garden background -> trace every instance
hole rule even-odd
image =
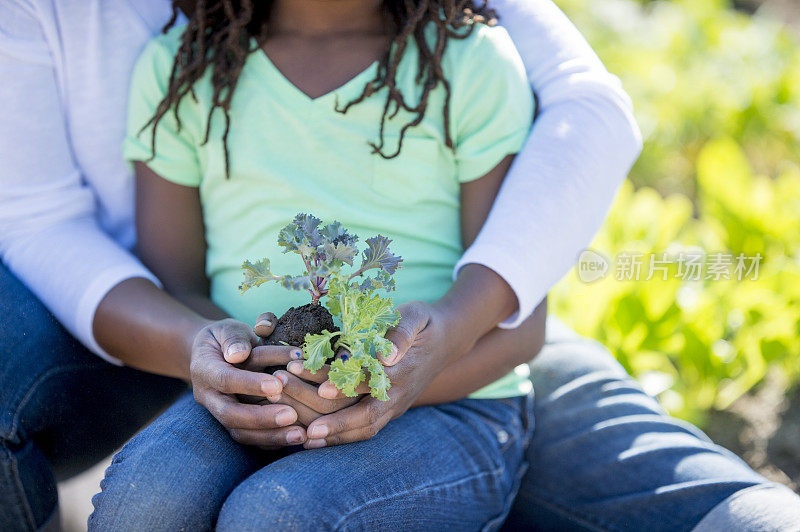
[[[765,475],[797,489],[800,482],[800,317],[800,2],[793,0],[683,0],[661,1],[609,0],[556,0],[588,39],[610,71],[618,75],[632,99],[645,142],[643,152],[617,198],[609,219],[591,247],[610,260],[610,269],[605,278],[586,284],[572,271],[551,294],[551,310],[579,331],[604,343],[651,394],[659,396],[665,409],[704,428],[715,440],[737,452]],[[715,278],[704,271],[699,280],[687,280],[675,262],[648,281],[650,260],[664,260],[663,252],[670,256],[701,254],[707,259],[719,253],[733,257],[761,257],[757,279]],[[617,279],[623,268],[615,272],[624,255],[642,254],[640,280]]]
[[[795,386],[800,378],[800,36],[800,0],[695,0],[649,1],[623,0],[555,0],[584,33],[610,71],[618,75],[631,96],[645,139],[644,151],[620,193],[607,223],[591,247],[611,259],[618,254],[695,252],[762,255],[758,280],[716,280],[683,281],[672,268],[669,280],[616,281],[613,270],[602,280],[583,284],[572,271],[551,293],[551,310],[584,334],[602,340],[651,395],[658,395],[669,412],[699,424],[719,442],[740,454],[762,473],[797,489],[800,484],[800,393]],[[108,461],[59,486],[64,530],[84,530],[92,497]],[[644,278],[649,265],[641,265]]]

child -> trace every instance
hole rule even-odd
[[[173,293],[207,315],[228,315],[251,324],[266,305],[277,314],[304,302],[304,294],[266,285],[243,296],[237,291],[243,258],[271,256],[275,271],[295,270],[294,257],[279,253],[275,235],[299,210],[341,223],[358,235],[388,235],[405,262],[396,277],[395,303],[422,302],[456,321],[475,310],[459,308],[452,291],[452,267],[481,227],[512,158],[526,138],[533,116],[533,101],[521,61],[504,29],[489,26],[491,11],[470,1],[348,0],[199,1],[187,26],[174,28],[148,45],[134,70],[125,157],[136,162],[140,255]],[[269,455],[238,444],[190,397],[180,401],[121,451],[119,457],[153,455],[157,431],[168,430],[179,444],[168,447],[174,470],[159,472],[174,484],[142,486],[152,500],[190,495],[192,504],[182,504],[181,526],[208,529],[225,503],[216,526],[221,529],[358,527],[462,529],[499,526],[510,506],[523,468],[523,450],[530,432],[527,376],[513,371],[458,402],[417,408],[391,422],[373,438],[353,445]],[[491,353],[485,353],[485,374],[492,375],[500,361]],[[93,523],[102,526],[104,510],[98,501]],[[444,330],[456,346],[458,328]],[[101,500],[116,480],[110,473]],[[131,469],[137,460],[125,458]],[[206,496],[191,496],[199,488]]]

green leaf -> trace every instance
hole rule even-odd
[[[393,345],[391,341],[384,337],[382,333],[378,333],[376,332],[372,338],[367,341],[372,344],[368,349],[369,353],[380,354],[384,356],[389,356],[391,353]]]
[[[321,235],[318,228],[322,221],[310,214],[302,213],[298,213],[294,219],[294,224],[302,234],[305,242],[312,247],[315,248],[321,244]]]
[[[303,239],[302,233],[292,222],[280,230],[277,241],[278,245],[284,248],[283,253],[292,252],[299,252],[299,247],[302,243]]]
[[[391,253],[388,249],[391,239],[378,234],[377,236],[367,239],[368,249],[363,252],[362,264],[359,270],[364,271],[375,268],[380,268],[390,274],[395,273],[403,259]]]
[[[392,300],[387,298],[378,298],[371,307],[373,327],[377,328],[380,335],[383,335],[389,327],[397,325],[400,319],[400,315],[394,308]]]
[[[324,239],[332,244],[343,244],[349,247],[354,247],[359,238],[355,235],[352,235],[342,227],[341,222],[335,221],[329,224],[328,224],[321,229],[320,233]]]
[[[395,282],[390,273],[384,270],[380,270],[374,277],[366,277],[358,287],[362,290],[368,290],[383,289],[389,292],[395,290],[396,287]]]
[[[306,334],[305,341],[303,347],[303,351],[305,359],[304,367],[312,372],[318,371],[326,362],[326,361],[334,356],[330,343],[331,338],[336,334],[326,330],[319,334]]]
[[[296,276],[285,276],[277,278],[282,286],[287,289],[294,290],[310,290],[312,287],[310,279],[307,275],[300,275]]]
[[[329,380],[345,395],[349,397],[354,397],[357,395],[355,389],[366,378],[361,368],[360,357],[352,356],[345,361],[340,358],[333,362],[329,374]]]
[[[259,286],[266,282],[276,280],[280,280],[282,276],[274,276],[270,270],[270,263],[269,259],[265,258],[253,263],[248,260],[243,263],[242,268],[244,272],[244,279],[238,289],[243,293],[251,288]]]
[[[353,265],[353,260],[358,251],[355,246],[340,242],[335,243],[329,242],[325,242],[322,248],[322,252],[324,259],[327,263],[331,263],[335,261],[339,261],[339,264],[345,263],[351,266]]]
[[[348,316],[344,316],[342,320],[352,324],[356,330],[368,331],[373,330],[381,336],[386,332],[387,328],[397,323],[400,317],[398,313],[394,310],[392,300],[388,298],[383,298],[372,292],[361,292],[354,290],[356,295],[352,298],[353,304],[348,306]]]
[[[369,383],[371,396],[383,401],[388,401],[388,390],[391,386],[390,380],[386,374],[382,364],[376,359],[372,358],[371,357],[367,367],[370,373]]]

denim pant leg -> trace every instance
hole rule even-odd
[[[294,453],[261,469],[241,483],[228,498],[219,516],[218,530],[239,532],[267,530],[304,531],[326,530],[443,531],[496,530],[505,519],[525,469],[524,451],[531,429],[529,397],[498,400],[465,400],[443,405],[413,409],[391,422],[373,438],[362,442]]]
[[[228,494],[247,476],[275,458],[275,454],[237,444],[207,410],[195,401],[191,392],[187,392],[152,423],[133,438],[115,455],[100,485],[101,490],[92,500],[95,509],[88,521],[89,531],[172,532],[182,530],[196,532],[213,530],[220,509]]]
[[[552,319],[548,326],[548,343],[532,364],[534,382],[536,427],[528,453],[530,468],[506,525],[506,530],[557,530],[672,531],[691,530],[710,513],[724,511],[726,502],[754,489],[772,488],[780,497],[763,497],[763,491],[748,499],[758,505],[750,508],[763,515],[764,504],[771,505],[772,521],[762,521],[763,528],[746,526],[744,521],[728,520],[727,530],[781,530],[787,514],[800,509],[800,498],[768,482],[730,452],[710,441],[701,431],[689,424],[668,416],[654,399],[643,393],[638,385],[600,344],[579,336]]]
[[[108,455],[175,398],[186,386],[182,382],[112,365],[89,352],[63,328],[34,295],[0,263],[0,422],[0,531],[34,530],[57,517],[57,480],[68,477],[92,465]]]

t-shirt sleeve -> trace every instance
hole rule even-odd
[[[196,104],[185,96],[178,106],[178,121],[172,108],[161,118],[155,131],[155,151],[152,146],[153,128],[148,124],[166,94],[175,54],[168,40],[172,34],[154,38],[145,48],[134,67],[129,95],[126,139],[123,145],[123,156],[130,162],[141,161],[166,180],[185,186],[198,187],[201,181],[201,172],[197,154],[197,130],[195,126]]]
[[[498,164],[506,155],[518,153],[529,134],[533,118],[533,95],[521,60],[518,53],[506,31],[500,27],[479,26],[469,38],[458,55],[452,90],[453,126],[452,133],[454,142],[458,181],[464,183],[482,177]]]

